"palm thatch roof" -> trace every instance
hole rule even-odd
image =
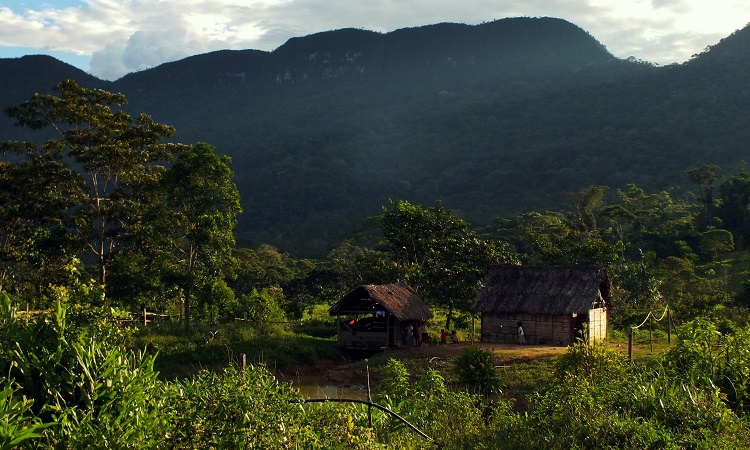
[[[360,313],[374,311],[378,305],[392,314],[400,321],[428,319],[434,317],[417,292],[404,282],[400,282],[396,284],[376,285],[360,285],[351,291],[329,309],[329,314],[334,315],[350,313]]]
[[[598,302],[600,307],[609,304],[611,289],[611,280],[603,267],[545,267],[492,265],[486,275],[484,285],[478,294],[477,299],[471,309],[472,312],[511,313],[521,313],[559,315],[586,312]]]

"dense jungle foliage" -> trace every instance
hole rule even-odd
[[[747,319],[750,176],[744,169],[726,175],[713,163],[695,167],[682,174],[694,189],[650,192],[632,183],[617,190],[598,185],[567,193],[568,207],[560,211],[530,211],[477,229],[439,201],[428,206],[393,198],[323,259],[298,259],[271,246],[237,248],[232,235],[241,204],[228,157],[217,156],[212,145],[164,143],[175,130],[142,114],[135,118],[121,109],[125,96],[83,87],[68,79],[57,85],[55,94],[35,96],[8,111],[13,119],[30,129],[56,133],[41,145],[28,141],[5,141],[1,148],[17,157],[0,165],[1,290],[0,307],[0,448],[163,448],[166,442],[171,448],[541,448],[741,448],[750,445],[745,411],[750,397],[750,330]],[[521,407],[504,389],[509,380],[495,370],[492,354],[473,346],[452,361],[453,371],[424,368],[415,374],[400,361],[388,361],[377,368],[382,380],[375,388],[375,401],[428,435],[424,438],[389,413],[359,405],[303,403],[301,393],[269,371],[339,357],[330,325],[316,313],[358,284],[407,280],[446,321],[446,327],[468,330],[469,310],[489,263],[553,265],[605,265],[615,283],[610,326],[618,334],[653,311],[670,308],[680,338],[662,355],[632,363],[610,346],[576,344],[528,383]],[[138,326],[127,319],[145,309],[164,315],[160,326]],[[202,369],[189,373],[171,370],[178,366]],[[247,368],[240,363],[240,354],[251,355]]]

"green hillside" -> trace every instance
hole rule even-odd
[[[745,157],[750,112],[747,105],[747,30],[738,31],[686,64],[663,67],[613,57],[594,37],[567,21],[549,18],[512,18],[476,25],[440,24],[381,33],[355,29],[329,31],[292,39],[271,53],[254,50],[212,52],[142,71],[102,86],[126,94],[131,112],[145,112],[177,128],[176,140],[186,142],[206,141],[231,158],[244,209],[236,230],[240,246],[255,246],[264,242],[301,256],[321,256],[394,197],[427,204],[440,200],[478,227],[498,218],[533,209],[560,209],[567,193],[600,184],[618,188],[632,182],[647,188],[664,189],[686,184],[685,170],[710,163],[733,170]],[[30,87],[25,84],[15,91],[29,95]],[[99,84],[96,80],[84,79],[83,85]],[[28,75],[38,69],[23,68]]]

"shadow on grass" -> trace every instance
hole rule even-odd
[[[161,379],[168,379],[188,377],[201,370],[220,370],[230,364],[241,364],[243,353],[247,364],[264,365],[271,370],[285,370],[290,367],[302,365],[313,365],[322,360],[332,360],[341,361],[343,356],[336,344],[335,339],[310,336],[285,330],[281,327],[255,327],[234,323],[214,327],[198,326],[188,332],[178,328],[166,328],[141,330],[135,338],[132,345],[134,349],[145,349],[150,353],[158,353],[155,363],[155,369],[159,371]]]

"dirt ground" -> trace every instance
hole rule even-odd
[[[478,343],[477,345],[481,348],[492,352],[499,363],[511,363],[515,361],[521,361],[532,360],[541,357],[554,356],[562,354],[566,351],[567,347],[558,346],[525,345],[506,343]],[[459,355],[463,349],[472,344],[465,342],[461,343],[441,345],[431,345],[419,347],[409,347],[398,349],[391,349],[387,351],[404,358],[405,357],[429,358],[436,357],[444,359],[450,359]]]
[[[439,369],[445,369],[452,365],[451,360],[460,354],[462,350],[471,344],[466,342],[443,345],[431,345],[419,347],[392,348],[377,354],[369,355],[354,355],[349,359],[338,361],[322,361],[312,366],[297,367],[283,375],[289,376],[312,375],[322,376],[331,383],[341,386],[360,386],[366,378],[366,365],[362,364],[362,360],[367,356],[374,358],[392,357],[403,361],[418,360],[424,365]],[[525,345],[513,344],[499,344],[479,343],[480,348],[493,352],[496,363],[500,367],[519,363],[532,361],[538,358],[557,356],[563,354],[567,348],[560,346]],[[377,375],[373,375],[373,381],[377,383]]]

